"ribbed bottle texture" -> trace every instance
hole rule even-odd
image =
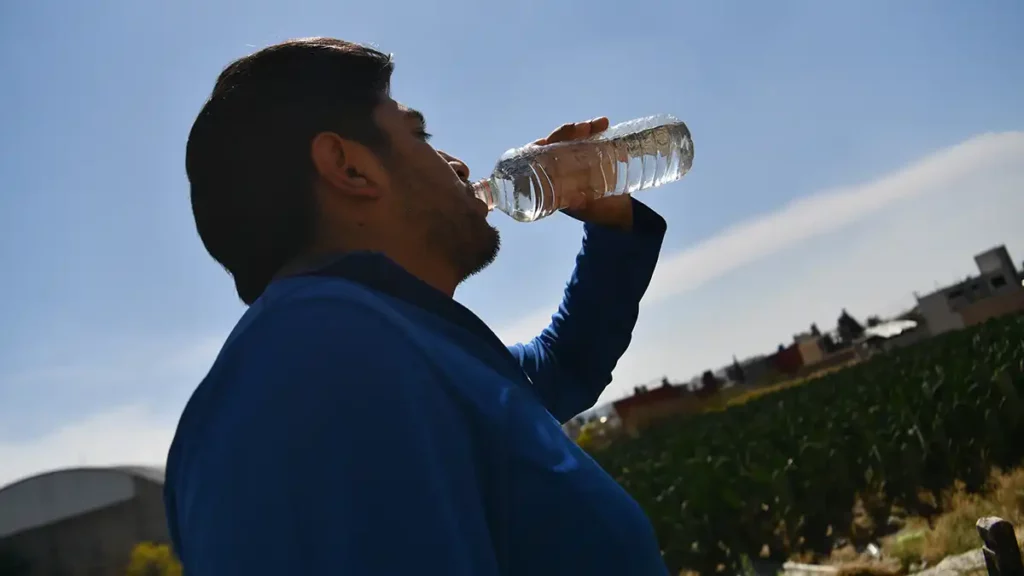
[[[683,122],[670,115],[659,115],[621,123],[590,139],[537,146],[533,145],[510,150],[503,154],[490,177],[474,184],[474,193],[492,209],[497,209],[522,222],[535,221],[568,206],[573,196],[583,194],[591,198],[622,194],[629,194],[678,180],[690,170],[693,158],[693,144],[689,130]]]

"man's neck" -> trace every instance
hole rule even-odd
[[[274,280],[297,275],[324,265],[346,253],[359,252],[375,252],[381,254],[391,260],[411,274],[442,293],[452,297],[459,282],[455,274],[451,273],[446,266],[439,265],[428,258],[411,254],[405,255],[397,254],[391,251],[363,248],[359,249],[330,249],[326,248],[309,252],[293,260],[280,269],[275,276]]]

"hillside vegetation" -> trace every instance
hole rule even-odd
[[[784,559],[798,553],[829,554],[839,538],[854,542],[878,536],[894,508],[925,518],[935,517],[943,494],[959,482],[969,493],[982,489],[994,467],[1009,469],[1024,461],[1024,317],[1016,316],[935,338],[912,347],[873,358],[868,362],[716,412],[659,423],[635,439],[622,439],[593,455],[641,504],[654,522],[669,567],[676,571],[685,568],[709,574],[724,568],[738,569],[746,558],[765,557]],[[878,530],[858,530],[854,521],[856,507]]]

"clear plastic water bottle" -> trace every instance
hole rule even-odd
[[[679,180],[691,169],[694,151],[690,132],[683,122],[670,115],[658,115],[617,124],[602,133],[586,139],[545,145],[531,145],[507,151],[499,160],[491,176],[473,185],[475,195],[486,203],[490,209],[498,209],[520,222],[535,221],[568,206],[573,195],[584,194],[591,198],[632,193]]]

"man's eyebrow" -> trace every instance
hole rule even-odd
[[[405,115],[413,120],[419,124],[421,128],[425,128],[426,124],[426,120],[424,114],[417,110],[413,109],[405,109]]]

